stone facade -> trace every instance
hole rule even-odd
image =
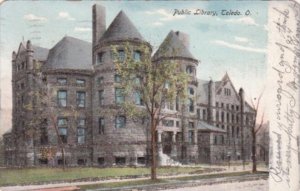
[[[5,151],[5,165],[30,166],[43,165],[54,166],[62,164],[62,154],[64,154],[68,166],[86,165],[95,166],[130,165],[146,165],[150,158],[149,152],[150,136],[149,127],[146,120],[133,120],[126,117],[118,105],[119,98],[118,93],[119,80],[116,74],[113,60],[112,47],[117,48],[120,59],[125,45],[138,55],[141,60],[151,57],[152,47],[140,34],[122,10],[106,30],[105,8],[94,4],[93,9],[93,44],[70,37],[65,37],[50,50],[32,45],[30,41],[20,43],[19,50],[12,55],[13,119],[13,127],[11,132],[4,135]],[[216,163],[229,160],[241,160],[242,151],[242,140],[244,140],[244,155],[246,160],[250,160],[251,152],[250,146],[251,140],[250,125],[253,120],[253,109],[245,102],[243,88],[237,93],[227,73],[220,81],[209,81],[201,80],[196,77],[196,71],[199,62],[189,51],[189,36],[183,33],[171,31],[152,58],[153,62],[159,62],[164,59],[173,60],[180,63],[181,69],[189,74],[188,99],[188,105],[181,110],[175,101],[173,105],[166,106],[163,111],[174,115],[159,123],[157,130],[158,153],[160,158],[164,157],[165,161],[175,161],[183,163]],[[137,48],[141,45],[145,46],[149,51],[148,55]]]

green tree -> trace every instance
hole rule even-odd
[[[114,61],[117,73],[120,77],[122,79],[120,85],[125,96],[128,97],[122,106],[127,116],[134,118],[147,117],[150,123],[151,155],[151,179],[157,179],[156,171],[157,165],[157,149],[156,132],[158,123],[165,118],[171,115],[163,111],[165,105],[178,105],[183,106],[185,101],[187,89],[188,77],[181,66],[180,63],[170,59],[165,59],[160,61],[154,62],[151,61],[151,51],[149,47],[144,45],[139,45],[136,49],[140,50],[141,54],[141,57],[137,59],[134,55],[134,50],[128,44],[124,44],[125,59],[119,59],[117,51],[118,47],[113,47]],[[141,105],[144,107],[138,107],[135,105]]]

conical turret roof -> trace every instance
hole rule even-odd
[[[154,55],[152,60],[156,60],[160,58],[171,58],[178,57],[191,59],[196,60],[189,50],[178,37],[174,31],[170,31],[169,33]]]
[[[126,40],[140,40],[145,41],[139,32],[130,20],[123,11],[120,11],[108,28],[106,32],[103,35],[100,40],[100,42],[107,41]]]

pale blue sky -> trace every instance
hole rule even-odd
[[[202,2],[186,1],[166,2],[149,1],[133,2],[123,2],[119,1],[113,2],[105,2],[97,1],[96,3],[100,4],[106,7],[107,18],[107,27],[121,9],[123,10],[135,25],[145,39],[151,43],[156,48],[163,40],[170,30],[179,30],[190,34],[190,46],[192,54],[201,61],[198,68],[198,77],[202,79],[207,79],[220,80],[227,70],[236,88],[243,86],[247,94],[250,96],[258,95],[264,85],[266,75],[267,23],[267,1],[255,1],[255,3],[246,1],[221,2],[216,1],[210,2],[206,1]],[[58,41],[66,35],[76,37],[84,40],[91,41],[91,8],[95,1],[74,2],[60,1],[17,1],[3,3],[0,8],[0,43],[1,71],[2,107],[10,108],[11,90],[11,54],[13,50],[17,50],[19,44],[23,36],[25,40],[32,39],[33,44],[38,44],[43,47],[50,48],[54,46]],[[217,11],[219,15],[215,17],[209,16],[199,16],[191,15],[180,17],[172,17],[174,9],[202,9],[212,11]],[[249,16],[223,16],[219,14],[223,9],[230,10],[239,10],[243,15],[248,9],[252,14]],[[40,40],[31,38],[41,38]]]

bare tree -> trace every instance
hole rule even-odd
[[[258,133],[261,129],[263,125],[264,121],[264,113],[263,111],[262,115],[260,119],[257,118],[259,118],[258,113],[259,108],[260,110],[260,105],[261,99],[263,95],[263,93],[261,93],[256,102],[255,104],[252,98],[251,101],[251,103],[254,110],[254,117],[251,129],[252,139],[252,171],[253,173],[257,172],[257,163],[256,154],[257,140],[256,140]],[[256,122],[259,120],[259,123]]]

